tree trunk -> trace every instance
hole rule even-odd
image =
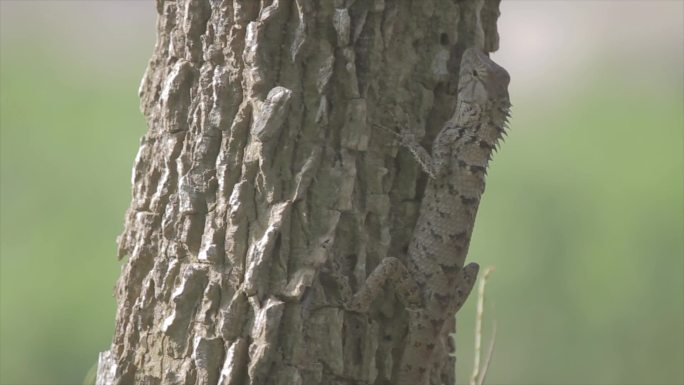
[[[119,257],[129,256],[116,288],[118,304],[115,334],[111,348],[100,355],[97,384],[394,384],[407,326],[407,312],[390,291],[366,313],[346,311],[345,304],[381,260],[391,255],[403,260],[418,213],[426,178],[412,156],[398,145],[392,133],[375,127],[374,123],[395,128],[398,121],[410,126],[427,145],[454,111],[460,57],[465,48],[476,46],[489,53],[497,49],[498,0],[260,0],[158,0],[157,43],[140,88],[141,107],[150,128],[142,140],[133,171],[133,197],[119,241]],[[437,352],[441,364],[430,373],[431,384],[454,384],[454,359],[449,348]]]

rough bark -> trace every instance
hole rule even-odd
[[[391,384],[406,328],[406,312],[390,291],[366,315],[347,311],[344,306],[380,260],[391,255],[403,259],[416,219],[426,179],[409,153],[398,146],[391,133],[374,128],[371,122],[393,127],[398,120],[410,125],[427,144],[454,110],[460,56],[465,48],[475,46],[489,52],[497,49],[498,0],[325,0],[157,0],[157,43],[140,88],[141,107],[150,128],[142,140],[133,171],[133,197],[119,241],[119,257],[129,256],[116,288],[118,304],[115,334],[111,348],[100,355],[97,384]],[[443,366],[431,376],[433,383],[454,383],[454,358],[442,350]]]

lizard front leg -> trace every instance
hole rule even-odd
[[[464,128],[456,126],[453,122],[447,122],[438,134],[433,143],[431,154],[417,141],[414,134],[408,130],[404,129],[398,132],[377,124],[376,126],[390,132],[398,138],[400,144],[408,150],[423,170],[433,179],[438,179],[443,176],[448,171],[450,156],[453,151],[458,150],[459,144],[468,137],[468,133]]]
[[[374,125],[393,134],[398,140],[401,146],[407,149],[412,155],[423,171],[427,173],[431,178],[436,179],[443,168],[442,164],[437,164],[428,151],[416,140],[415,135],[411,132],[409,130],[403,129],[399,132],[378,124]]]

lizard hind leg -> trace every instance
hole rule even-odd
[[[383,259],[377,267],[371,272],[362,286],[357,293],[355,293],[347,307],[347,310],[363,313],[367,312],[374,300],[378,298],[386,284],[389,283],[394,291],[402,302],[408,307],[415,307],[420,306],[421,298],[419,287],[409,273],[405,265],[398,258],[392,257],[388,257]]]
[[[455,297],[450,309],[451,314],[456,314],[463,305],[470,294],[475,284],[479,270],[479,265],[473,262],[467,265],[461,270],[460,275],[461,276],[457,284]]]

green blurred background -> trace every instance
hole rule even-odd
[[[471,259],[497,268],[488,284],[485,329],[488,334],[494,317],[498,325],[497,345],[487,384],[684,384],[684,3],[679,1],[503,1],[500,23],[501,51],[493,56],[512,74],[513,117],[510,136],[495,157],[472,243]],[[145,124],[138,110],[137,88],[154,43],[154,3],[139,1],[0,1],[0,131],[1,135],[0,240],[0,384],[79,384],[99,353],[107,348],[112,334],[115,308],[112,292],[121,264],[115,259],[115,243],[130,196],[130,171]],[[475,300],[471,300],[459,317],[459,383],[465,383],[471,370]]]

